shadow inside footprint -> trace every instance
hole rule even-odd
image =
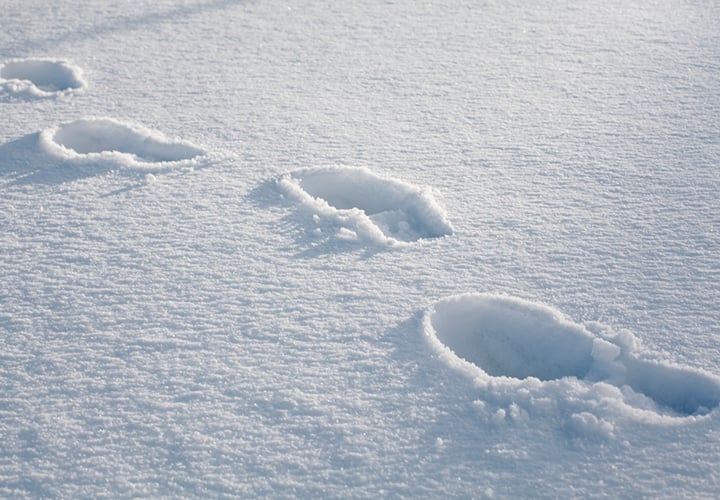
[[[517,299],[493,296],[474,296],[470,295],[448,299],[436,305],[431,321],[437,339],[459,357],[474,364],[489,375],[519,378],[535,377],[541,380],[551,380],[569,376],[583,378],[590,370],[593,362],[592,353],[593,340],[591,334],[583,328],[564,319],[548,308]]]
[[[688,415],[705,414],[720,405],[720,383],[716,380],[701,372],[687,368],[658,363],[627,356],[622,360],[626,370],[624,383],[635,391],[648,397],[660,405],[671,409],[680,414]]]
[[[486,294],[469,294],[450,297],[436,303],[424,316],[424,331],[431,344],[449,365],[464,370],[469,362],[474,370],[491,377],[509,377],[517,379],[536,378],[544,382],[565,377],[573,377],[590,383],[603,382],[614,385],[623,390],[626,403],[672,416],[684,416],[705,414],[720,406],[720,379],[702,371],[639,358],[632,350],[631,344],[617,339],[596,338],[585,326],[570,321],[557,311],[549,307],[515,298]]]

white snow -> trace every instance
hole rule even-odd
[[[56,95],[66,95],[76,93],[85,89],[87,85],[80,68],[68,61],[60,60],[33,58],[9,60],[0,65],[0,94],[13,94],[40,97],[48,97]]]
[[[363,2],[194,0],[56,1],[3,2],[0,17],[0,498],[715,498],[720,490],[720,172],[720,2],[623,1],[369,0]]]
[[[580,436],[596,436],[602,439],[609,439],[614,437],[614,426],[610,423],[600,419],[591,413],[585,412],[572,414],[568,422],[568,430]]]

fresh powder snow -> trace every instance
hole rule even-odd
[[[453,1],[280,2],[275,0],[28,1],[3,3],[0,30],[0,497],[287,498],[716,498],[720,483],[720,6],[717,2],[581,2]]]

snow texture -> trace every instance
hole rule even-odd
[[[0,30],[0,498],[717,498],[720,487],[720,341],[720,1],[368,0],[362,2],[203,0],[27,0],[1,2]]]
[[[701,415],[717,409],[720,404],[720,378],[699,370],[644,359],[635,351],[634,342],[625,335],[607,339],[595,337],[587,328],[566,318],[558,311],[548,306],[516,298],[489,294],[469,294],[447,298],[437,303],[425,313],[423,327],[430,344],[448,365],[466,372],[486,385],[491,378],[504,377],[519,379],[535,378],[544,381],[570,377],[591,383],[604,382],[626,389],[622,400],[629,401],[651,400],[661,413],[666,409],[679,416]],[[576,423],[587,423],[587,417],[579,418]]]
[[[334,166],[302,169],[283,175],[279,181],[281,188],[318,214],[336,220],[343,226],[340,230],[339,237],[352,238],[358,236],[370,241],[392,245],[413,242],[426,238],[436,238],[452,234],[452,229],[445,210],[439,205],[430,191],[393,178],[379,176],[367,168]]]
[[[152,163],[181,162],[195,159],[203,154],[203,150],[185,141],[172,141],[159,132],[137,125],[130,124],[107,118],[81,119],[44,130],[41,134],[41,142],[48,152],[65,159],[84,161],[113,160],[131,166]]]
[[[87,87],[87,83],[84,79],[80,68],[67,61],[62,60],[42,59],[28,58],[30,59],[15,59],[4,62],[0,67],[0,92],[11,95],[34,97],[47,97],[72,94],[82,91]]]

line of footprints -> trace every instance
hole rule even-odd
[[[469,294],[444,298],[427,309],[422,323],[423,334],[440,359],[469,377],[481,387],[518,394],[527,394],[552,384],[572,383],[586,387],[590,393],[615,394],[615,401],[666,418],[687,418],[709,414],[720,406],[720,378],[703,371],[649,360],[639,356],[636,339],[629,333],[616,334],[573,322],[548,306],[507,296],[487,294]],[[277,189],[311,211],[317,225],[313,232],[325,234],[329,231],[333,238],[367,242],[389,247],[402,247],[426,239],[451,235],[453,230],[445,211],[433,196],[432,190],[376,174],[366,168],[333,166],[299,169],[276,178]],[[122,167],[154,164],[173,165],[196,161],[205,155],[205,150],[186,141],[171,140],[158,131],[108,118],[92,118],[73,121],[39,132],[39,144],[49,153],[64,160],[82,162],[114,162]],[[77,94],[88,88],[81,70],[67,61],[43,59],[14,59],[0,65],[0,95],[4,101],[52,98]]]

